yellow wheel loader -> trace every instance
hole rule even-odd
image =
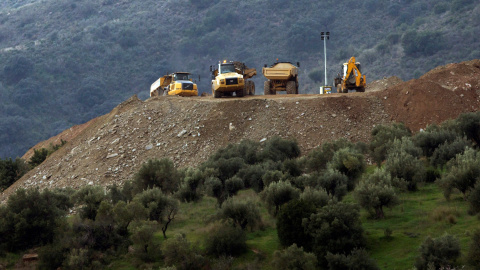
[[[275,95],[277,91],[286,91],[287,94],[298,94],[298,89],[299,85],[298,80],[298,68],[300,65],[298,61],[296,66],[288,62],[277,62],[268,68],[266,64],[262,70],[262,72],[267,79],[264,83],[264,95]]]
[[[210,66],[210,71],[212,74],[212,81],[211,85],[213,98],[219,98],[223,96],[232,96],[234,92],[237,97],[242,97],[246,95],[255,95],[255,85],[253,81],[247,80],[256,75],[256,68],[248,68],[244,63],[238,62],[230,62],[224,61],[219,63],[218,66]]]
[[[351,57],[349,61],[343,64],[341,73],[337,74],[337,77],[335,77],[334,82],[338,93],[348,93],[348,90],[356,90],[356,92],[364,92],[366,85],[366,76],[362,75],[361,68],[361,64],[356,61],[355,57]]]
[[[160,78],[151,85],[150,92],[150,97],[163,95],[164,96],[168,95],[191,96],[198,96],[197,84],[193,82],[192,78],[190,73],[184,72],[177,72],[170,74],[166,75]]]

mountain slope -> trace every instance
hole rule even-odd
[[[148,98],[148,88],[155,79],[168,72],[184,70],[201,75],[200,91],[209,91],[209,66],[223,59],[240,60],[259,70],[265,64],[271,64],[276,58],[301,63],[300,80],[301,93],[315,93],[323,80],[323,46],[319,31],[331,31],[331,37],[328,43],[328,78],[330,82],[339,69],[339,65],[353,55],[362,62],[368,81],[394,75],[406,80],[419,76],[431,68],[448,63],[480,58],[480,40],[477,34],[480,30],[480,7],[474,0],[437,1],[429,0],[413,1],[409,0],[393,1],[320,1],[302,0],[293,2],[282,0],[259,1],[193,0],[137,1],[115,0],[27,0],[19,1],[7,0],[0,3],[0,157],[19,156],[37,142],[59,133],[65,129],[106,113],[122,101],[136,93],[142,99]],[[255,78],[258,93],[262,93],[263,75]]]
[[[435,69],[418,79],[395,84],[382,90],[357,93],[322,95],[286,95],[215,99],[211,97],[184,98],[171,96],[151,98],[143,102],[134,96],[121,104],[109,113],[93,120],[65,145],[50,156],[40,165],[28,173],[2,194],[3,199],[19,187],[78,187],[89,184],[102,185],[120,184],[131,177],[147,159],[167,157],[172,159],[177,167],[199,165],[220,147],[246,139],[258,141],[275,136],[297,139],[303,154],[324,142],[340,138],[367,142],[374,126],[392,121],[403,122],[416,133],[429,124],[436,123],[455,118],[463,112],[478,111],[480,107],[480,59],[458,64],[453,64]]]

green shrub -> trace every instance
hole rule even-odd
[[[474,187],[480,174],[480,155],[473,149],[469,148],[462,154],[458,154],[454,159],[447,163],[447,173],[444,174],[440,180],[440,183],[444,191],[444,196],[448,199],[453,190],[456,189],[466,196],[466,193]]]
[[[468,200],[470,207],[469,212],[472,214],[476,214],[480,213],[480,176],[478,176],[474,187],[471,191],[468,196]]]
[[[371,134],[372,136],[369,147],[373,158],[379,167],[384,160],[385,160],[389,146],[395,139],[400,139],[406,136],[411,137],[411,131],[402,123],[394,123],[390,125],[378,125],[373,129]]]
[[[102,201],[108,199],[102,187],[98,186],[85,186],[76,192],[73,197],[77,204],[81,205],[79,210],[79,214],[82,219],[86,219],[95,220],[96,214],[97,216],[97,211]]]
[[[366,164],[363,155],[356,150],[349,148],[343,148],[337,151],[336,151],[328,165],[328,168],[331,169],[336,170],[348,177],[347,188],[350,191],[354,189],[357,180],[365,170]]]
[[[438,31],[424,31],[418,32],[414,30],[407,31],[402,37],[401,43],[407,56],[415,57],[416,56],[427,56],[432,55],[443,49],[445,45],[445,40],[442,32]]]
[[[19,179],[26,173],[27,173],[29,169],[27,164],[25,163],[23,159],[18,158],[14,160],[9,158],[4,160],[0,159],[0,192],[7,188]]]
[[[300,196],[300,200],[313,204],[315,207],[319,208],[324,206],[328,204],[328,202],[331,198],[328,194],[324,189],[314,189],[310,187],[306,187]]]
[[[328,253],[326,257],[328,264],[328,270],[354,270],[358,269],[367,270],[379,270],[379,268],[374,260],[370,258],[370,257],[365,249],[361,248],[362,249],[354,249],[349,255],[341,254],[336,254]]]
[[[175,266],[178,270],[201,269],[206,265],[208,260],[203,256],[201,254],[198,247],[192,245],[184,236],[180,235],[176,235],[175,237],[167,240],[163,243],[161,248],[164,259],[165,265],[171,266]]]
[[[328,194],[335,197],[340,201],[347,193],[349,179],[346,175],[335,169],[329,168],[317,178],[317,187],[325,189]]]
[[[236,176],[235,176],[231,178],[226,180],[225,183],[225,190],[228,195],[228,196],[232,196],[236,194],[238,194],[236,193],[244,188],[244,180]]]
[[[315,270],[316,268],[317,260],[314,254],[306,252],[304,252],[302,247],[298,247],[294,244],[285,249],[280,251],[280,250],[275,251],[273,255],[273,260],[272,262],[274,269],[283,270]]]
[[[296,141],[286,140],[288,139],[283,139],[279,137],[274,137],[266,141],[265,146],[261,154],[264,159],[268,159],[274,161],[283,161],[287,159],[293,159],[299,157],[301,153],[300,149]]]
[[[303,219],[302,225],[307,233],[312,237],[313,242],[313,251],[317,257],[320,267],[326,268],[328,264],[326,257],[327,253],[338,254],[348,254],[357,248],[364,248],[366,244],[366,240],[363,235],[363,229],[361,225],[359,209],[358,206],[341,202],[332,202],[323,207],[313,214],[307,219]]]
[[[360,182],[355,190],[354,195],[359,205],[366,209],[373,216],[377,218],[384,218],[384,214],[383,207],[392,207],[400,203],[392,184],[392,180],[390,174],[386,170],[377,168],[373,173],[365,176]]]
[[[181,182],[179,190],[177,196],[181,201],[188,202],[195,202],[201,200],[202,194],[199,189],[203,184],[206,178],[206,174],[200,170],[196,169],[188,168],[185,173],[185,176]]]
[[[179,174],[171,160],[167,158],[164,158],[160,160],[155,159],[147,161],[134,176],[134,184],[136,188],[137,193],[150,188],[156,187],[160,188],[163,192],[167,194],[171,194],[177,190],[179,185]]]
[[[434,239],[427,237],[420,247],[419,252],[420,253],[415,262],[415,266],[418,270],[422,270],[431,269],[432,265],[434,269],[447,268],[454,267],[456,261],[460,255],[460,244],[457,238],[451,235],[446,234],[446,235]]]
[[[263,176],[266,172],[264,168],[262,166],[258,165],[251,165],[249,166],[245,166],[244,168],[240,169],[237,175],[239,177],[243,180],[244,186],[244,187],[249,188],[251,188],[257,192],[261,192],[262,191],[264,187],[263,180]]]
[[[282,171],[286,174],[288,174],[293,177],[297,177],[301,175],[302,173],[302,169],[298,159],[286,159],[282,164]]]
[[[156,222],[148,221],[143,221],[143,222],[129,226],[130,238],[133,244],[133,255],[135,259],[141,262],[154,262],[158,260],[162,255],[161,250],[161,245],[157,239],[159,239],[153,236],[158,229],[158,226]]]
[[[287,247],[295,244],[308,250],[312,250],[312,237],[308,234],[307,234],[302,226],[302,219],[310,217],[311,214],[316,213],[316,207],[311,201],[297,200],[292,200],[282,206],[277,216],[277,231],[278,237],[282,246]]]
[[[476,143],[477,146],[480,145],[480,112],[473,112],[469,113],[461,114],[456,120],[459,129],[461,133],[467,137],[469,139]]]
[[[219,161],[217,160],[222,159],[241,158],[245,163],[253,165],[257,163],[262,160],[260,160],[258,154],[258,149],[260,149],[260,144],[256,142],[249,140],[243,140],[238,144],[230,144],[223,148],[218,150],[208,159],[207,163],[212,162]]]
[[[222,184],[221,180],[215,177],[209,177],[205,182],[205,187],[208,195],[209,195],[217,199],[217,203],[220,207],[223,202],[226,199],[227,195]]]
[[[315,171],[319,172],[324,170],[327,166],[328,162],[330,162],[335,152],[343,148],[349,147],[353,148],[353,144],[345,139],[343,138],[331,142],[327,142],[323,143],[321,147],[318,147],[309,152],[306,157],[306,167],[309,172],[313,172]]]
[[[453,142],[457,138],[458,134],[455,131],[447,129],[441,128],[435,125],[431,125],[426,128],[426,130],[422,132],[418,132],[413,138],[415,145],[421,148],[423,152],[423,155],[427,157],[431,157],[437,148],[441,145],[448,142],[449,143]]]
[[[266,204],[268,209],[272,212],[275,217],[278,212],[281,205],[293,199],[297,199],[299,197],[300,191],[292,186],[289,182],[283,181],[279,182],[274,182],[264,189],[260,195],[262,199]]]
[[[416,158],[420,157],[422,153],[422,149],[414,145],[413,141],[412,141],[411,137],[403,137],[399,139],[395,138],[388,148],[387,152],[387,156],[390,155],[394,155],[403,152],[407,153]]]
[[[267,186],[274,182],[279,182],[284,176],[282,172],[277,170],[267,170],[262,177],[263,185],[266,186]]]
[[[430,165],[437,167],[442,167],[449,161],[454,158],[458,154],[463,153],[467,147],[471,147],[471,143],[464,138],[458,137],[452,142],[446,142],[437,147],[433,153],[430,160]]]
[[[480,230],[477,229],[473,234],[472,239],[472,241],[469,247],[467,255],[467,264],[471,266],[476,269],[480,269]]]
[[[41,164],[47,157],[49,153],[47,149],[43,148],[42,148],[38,150],[36,149],[34,149],[34,155],[33,155],[28,163],[33,168]]]
[[[233,198],[229,198],[223,203],[221,208],[217,214],[220,219],[229,220],[236,226],[240,227],[244,231],[248,226],[252,229],[254,228],[262,222],[260,212],[258,208],[254,202],[250,201],[241,201],[237,199]]]
[[[425,170],[422,161],[405,152],[401,152],[399,153],[393,153],[387,157],[385,164],[385,169],[392,177],[392,181],[394,181],[394,185],[398,187],[402,187],[401,183],[404,183],[409,191],[413,191],[417,190],[418,183],[423,182],[425,175]]]
[[[211,231],[208,236],[208,240],[205,244],[207,253],[214,256],[234,256],[239,255],[245,252],[247,247],[246,242],[246,237],[245,233],[242,229],[238,227],[234,227],[227,224],[221,224],[214,227]]]

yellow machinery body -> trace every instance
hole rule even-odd
[[[364,92],[366,85],[366,76],[362,74],[361,69],[361,64],[356,61],[355,57],[351,57],[350,60],[342,65],[342,72],[338,74],[334,81],[338,93],[348,93],[348,90],[355,90],[358,92]]]
[[[193,82],[192,78],[190,73],[184,72],[176,72],[171,74],[163,76],[156,81],[151,85],[150,92],[151,97],[155,96],[164,95],[193,96],[198,96],[198,91],[197,84]]]
[[[211,83],[213,97],[218,98],[224,96],[232,96],[234,92],[237,97],[242,97],[246,95],[254,95],[255,91],[255,86],[253,81],[249,81],[248,79],[256,75],[256,69],[252,68],[247,68],[244,63],[236,62],[229,62],[225,61],[218,64],[218,67],[211,66],[210,69],[212,73],[212,85]]]
[[[263,75],[268,79],[264,84],[264,94],[267,95],[276,94],[277,91],[285,91],[289,94],[298,94],[298,70],[299,62],[296,66],[288,62],[278,62],[269,67],[265,66],[262,70]]]

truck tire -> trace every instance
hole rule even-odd
[[[294,81],[288,81],[286,86],[286,90],[287,94],[295,94],[296,92],[296,82]]]
[[[218,98],[222,97],[222,92],[218,91],[213,91],[214,93],[214,98]]]
[[[246,83],[243,88],[244,89],[237,90],[236,92],[236,96],[239,97],[244,97],[247,90],[246,85]]]
[[[299,94],[299,89],[298,91],[299,87],[298,81],[296,81],[296,87],[295,94]]]
[[[270,90],[271,92],[270,87],[270,81],[265,81],[264,84],[264,95],[271,95]]]
[[[358,87],[357,92],[365,92],[365,88],[361,87],[363,88],[359,88]]]
[[[250,88],[249,95],[253,95],[251,96],[255,95],[255,83],[253,81],[249,81],[250,85],[249,90]]]

